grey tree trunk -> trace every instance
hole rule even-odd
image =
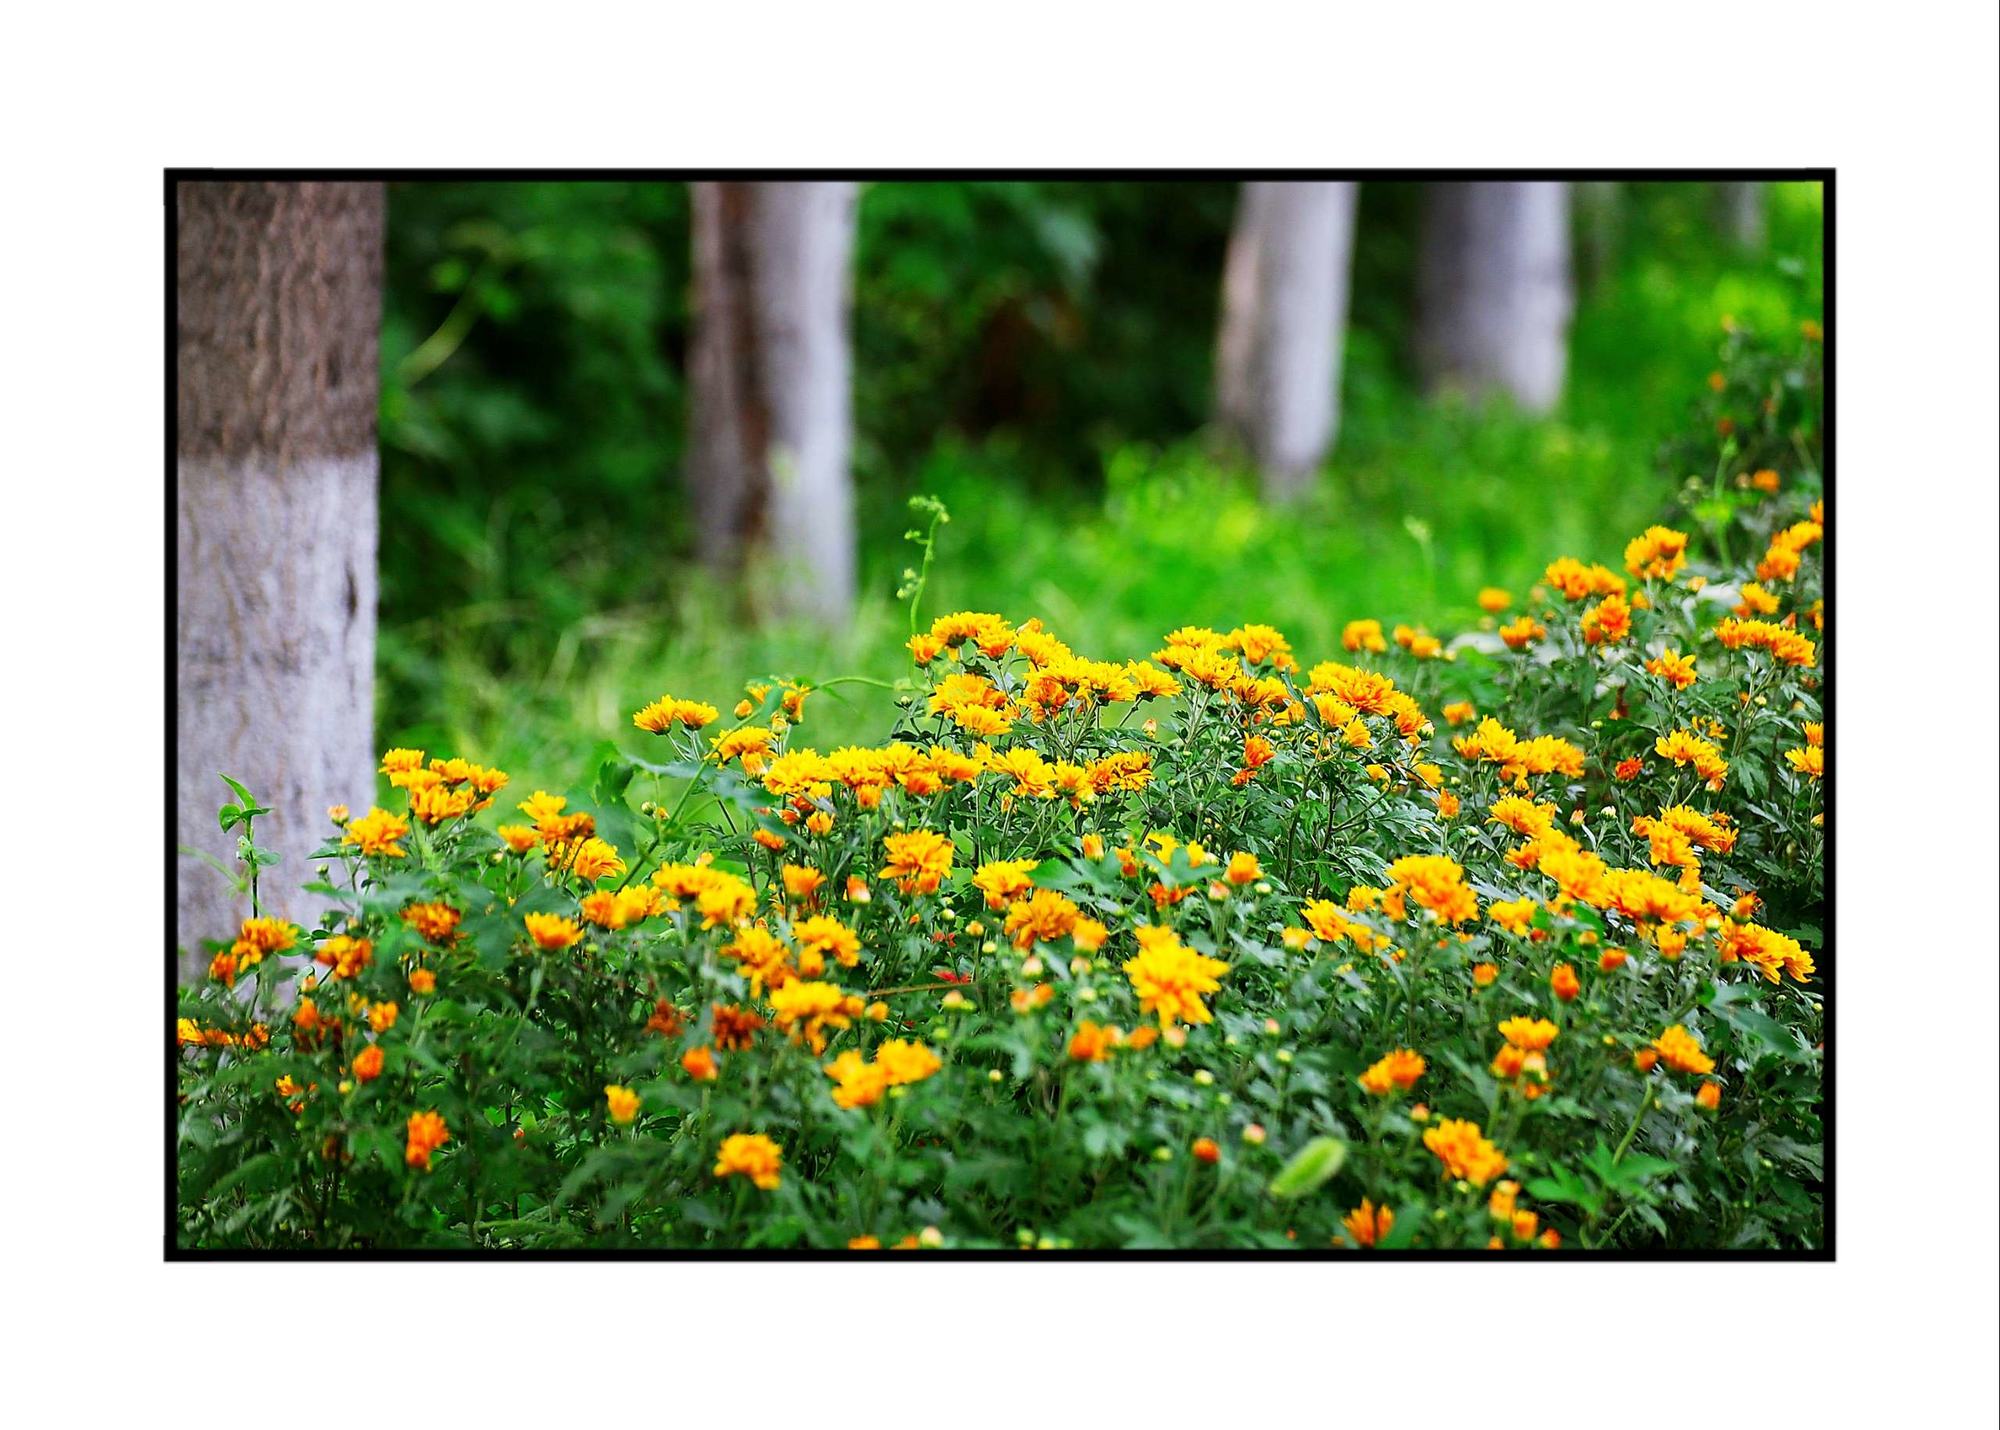
[[[1217,411],[1222,423],[1242,441],[1259,468],[1266,497],[1290,500],[1307,490],[1338,433],[1340,383],[1352,255],[1356,193],[1352,182],[1247,182],[1242,185],[1236,219],[1226,257],[1217,356]]]
[[[1715,184],[1717,217],[1724,233],[1741,249],[1752,252],[1761,251],[1765,244],[1766,226],[1765,206],[1767,185],[1760,181],[1729,181]]]
[[[849,619],[855,595],[855,527],[850,469],[851,421],[849,314],[857,188],[848,182],[699,182],[692,185],[693,332],[689,360],[689,482],[703,555],[718,571],[752,570],[752,587],[776,613],[806,616],[833,628]]]
[[[1568,185],[1560,182],[1476,182],[1432,184],[1427,199],[1419,263],[1418,359],[1431,390],[1455,389],[1478,395],[1504,391],[1528,411],[1546,411],[1560,398],[1566,371],[1568,331],[1573,309]]]
[[[241,779],[273,813],[257,820],[256,839],[282,857],[260,890],[267,910],[305,922],[318,913],[297,890],[313,877],[307,856],[328,834],[327,806],[350,801],[364,809],[374,789],[372,710],[376,607],[378,358],[385,199],[380,184],[187,182],[177,191],[178,943],[184,981],[206,970],[199,940],[231,937],[249,905],[194,850],[232,867],[236,836],[219,832],[214,810],[230,797],[218,774]]]

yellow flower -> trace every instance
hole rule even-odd
[[[634,713],[633,723],[639,729],[658,734],[665,733],[676,725],[691,729],[699,729],[715,721],[720,716],[716,707],[694,701],[677,699],[669,695],[664,695]]]
[[[555,951],[570,947],[583,939],[582,927],[574,920],[562,916],[544,913],[529,913],[524,916],[524,925],[533,942],[542,950]]]
[[[1689,538],[1686,533],[1655,525],[1627,544],[1624,554],[1627,571],[1641,578],[1671,580],[1682,567]]]
[[[1507,1171],[1508,1159],[1494,1144],[1483,1137],[1477,1123],[1456,1119],[1442,1119],[1423,1133],[1424,1145],[1440,1160],[1448,1177],[1483,1185]]]
[[[864,1009],[863,999],[845,994],[836,986],[828,982],[796,980],[773,989],[768,997],[774,1021],[795,1042],[803,1041],[816,1053],[824,1050],[826,1026],[845,1030]]]
[[[1697,680],[1693,655],[1684,655],[1670,649],[1647,661],[1645,668],[1647,672],[1659,678],[1675,689],[1685,689]]]
[[[896,1086],[907,1085],[924,1080],[939,1071],[942,1065],[936,1055],[921,1042],[889,1039],[876,1050],[875,1061],[885,1072],[891,1085]]]
[[[1704,1076],[1713,1071],[1715,1064],[1703,1051],[1700,1045],[1683,1026],[1676,1024],[1667,1028],[1654,1041],[1652,1046],[1672,1070]]]
[[[1366,651],[1380,654],[1387,650],[1387,645],[1380,622],[1372,619],[1349,621],[1343,629],[1342,640],[1343,647],[1350,652]]]
[[[971,884],[984,895],[987,907],[996,910],[1003,909],[1018,896],[1034,887],[1028,873],[1038,866],[1039,861],[1032,859],[990,861],[981,865],[973,877]]]
[[[1039,890],[1027,901],[1017,902],[1010,907],[1003,930],[1017,948],[1028,949],[1037,941],[1051,942],[1071,933],[1081,915],[1077,906],[1065,896],[1053,890]]]
[[[763,1134],[734,1134],[724,1139],[712,1174],[720,1179],[735,1175],[745,1175],[761,1190],[775,1190],[780,1184],[782,1150],[779,1145]]]
[[[608,1113],[612,1121],[619,1125],[630,1125],[637,1117],[641,1103],[640,1095],[628,1087],[609,1083],[604,1089]]]
[[[1387,1054],[1369,1067],[1358,1079],[1360,1086],[1370,1094],[1383,1095],[1394,1089],[1408,1090],[1426,1070],[1427,1064],[1421,1056],[1409,1049],[1397,1049]]]
[[[1122,967],[1139,998],[1142,1012],[1155,1014],[1162,1028],[1170,1028],[1183,1019],[1191,1023],[1208,1023],[1213,1017],[1201,996],[1219,991],[1219,977],[1228,972],[1229,965],[1184,946],[1171,928],[1140,925],[1133,930],[1141,951]]]
[[[954,851],[952,841],[928,829],[889,834],[884,841],[887,863],[879,872],[879,877],[896,878],[903,893],[933,893],[951,869]]]
[[[857,1051],[851,1049],[843,1052],[822,1070],[836,1083],[832,1096],[836,1105],[844,1109],[864,1108],[878,1103],[890,1084],[889,1071],[878,1063],[870,1063]]]
[[[1560,1031],[1554,1023],[1546,1019],[1533,1019],[1523,1016],[1514,1016],[1498,1024],[1498,1029],[1509,1044],[1526,1052],[1546,1051]]]
[[[358,847],[365,856],[406,857],[406,850],[397,842],[409,833],[410,826],[407,820],[377,807],[371,807],[368,813],[348,822],[342,843]]]
[[[1508,609],[1513,599],[1511,594],[1506,590],[1494,587],[1486,587],[1478,592],[1477,603],[1482,611],[1496,615]]]
[[[1814,780],[1823,779],[1825,768],[1825,757],[1823,745],[1810,744],[1801,748],[1789,749],[1784,752],[1787,761],[1795,772]]]

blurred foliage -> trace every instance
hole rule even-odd
[[[900,626],[890,595],[907,560],[905,497],[932,490],[951,505],[926,606],[1040,615],[1081,651],[1136,656],[1181,622],[1280,624],[1303,651],[1326,652],[1346,618],[1467,625],[1480,585],[1529,585],[1554,550],[1602,560],[1673,503],[1687,475],[1711,476],[1718,455],[1660,449],[1669,433],[1704,431],[1730,332],[1792,333],[1823,310],[1818,186],[1773,185],[1765,250],[1737,251],[1716,226],[1711,185],[1629,183],[1578,194],[1579,298],[1566,400],[1550,417],[1420,400],[1411,381],[1409,342],[1421,185],[1362,186],[1340,442],[1318,491],[1301,509],[1269,512],[1205,431],[1221,265],[1235,198],[1233,184],[1008,182],[869,185],[861,201],[854,304],[856,461],[864,598],[851,631],[741,630],[728,599],[692,572],[680,469],[688,315],[687,194],[677,184],[400,184],[392,193],[384,342],[381,732],[389,743],[440,744],[552,782],[578,774],[556,761],[579,727],[617,737],[638,704],[665,690],[716,701],[755,675],[900,674]],[[880,724],[881,710],[850,686],[814,704],[821,748]]]

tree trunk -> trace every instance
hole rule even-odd
[[[1604,181],[1585,181],[1574,184],[1573,203],[1578,212],[1580,287],[1585,294],[1595,293],[1611,273],[1617,258],[1622,218],[1619,183]]]
[[[194,850],[233,867],[236,836],[218,831],[215,808],[230,797],[218,774],[239,778],[272,812],[256,821],[256,840],[282,857],[261,884],[265,909],[304,922],[319,911],[297,891],[313,877],[308,856],[328,835],[327,806],[349,801],[364,809],[374,789],[372,710],[376,606],[378,354],[385,202],[380,184],[194,182],[178,186],[177,209],[178,920],[181,977],[194,978],[206,968],[199,940],[231,937],[250,907]]]
[[[1504,391],[1526,410],[1545,412],[1559,399],[1565,377],[1568,329],[1572,313],[1568,185],[1558,182],[1434,183],[1428,195],[1419,263],[1418,359],[1431,390],[1460,389],[1475,395]]]
[[[1723,231],[1738,248],[1750,252],[1758,252],[1764,248],[1766,229],[1765,204],[1767,184],[1756,181],[1730,181],[1715,184],[1717,217]]]
[[[720,573],[750,572],[759,607],[837,628],[850,616],[855,593],[855,524],[849,463],[850,433],[849,270],[855,235],[856,185],[845,182],[699,182],[692,185],[693,332],[689,361],[689,481],[703,556]]]
[[[1341,369],[1348,301],[1356,196],[1352,182],[1247,182],[1242,185],[1236,220],[1226,256],[1217,358],[1217,411],[1222,422],[1244,443],[1260,471],[1266,496],[1278,501],[1307,491],[1337,434]]]

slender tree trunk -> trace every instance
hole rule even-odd
[[[851,428],[849,300],[857,189],[847,182],[701,182],[693,184],[694,327],[689,360],[690,405],[688,475],[701,549],[711,567],[728,573],[749,569],[760,608],[839,626],[850,616],[855,592],[855,528],[849,463]]]
[[[1723,231],[1737,247],[1750,252],[1762,251],[1765,243],[1766,227],[1765,205],[1767,185],[1760,181],[1732,181],[1717,183],[1715,197],[1717,217]]]
[[[1557,182],[1434,183],[1428,195],[1419,263],[1418,357],[1431,389],[1461,389],[1476,395],[1504,391],[1527,411],[1546,411],[1560,398],[1566,371],[1568,330],[1573,308],[1568,184]]]
[[[1615,264],[1620,237],[1621,221],[1620,185],[1616,182],[1584,181],[1574,185],[1573,202],[1578,214],[1580,286],[1585,294],[1594,293],[1609,275]]]
[[[229,797],[221,772],[243,781],[273,812],[257,820],[256,839],[282,856],[260,890],[267,910],[302,920],[317,913],[297,891],[313,877],[308,855],[328,835],[327,806],[352,801],[364,809],[374,788],[372,709],[376,605],[378,352],[385,199],[381,184],[202,182],[183,183],[177,191],[178,675],[178,938],[183,979],[205,970],[199,940],[232,937],[249,904],[191,850],[233,866],[236,835],[220,833],[214,810]]]
[[[1267,498],[1290,499],[1307,490],[1338,433],[1340,379],[1348,303],[1356,196],[1352,182],[1245,182],[1226,258],[1217,357],[1217,410],[1221,421],[1242,441],[1259,468]]]

